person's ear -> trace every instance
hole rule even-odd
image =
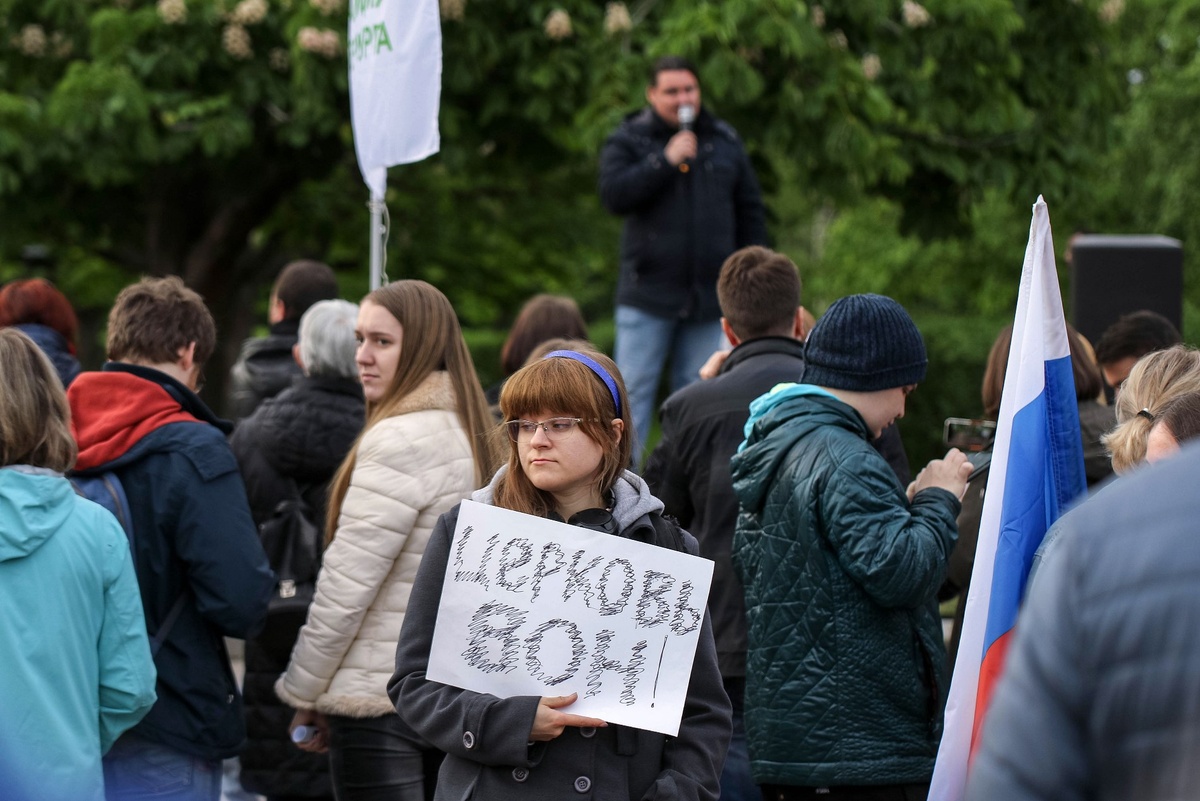
[[[796,318],[794,325],[794,335],[797,340],[804,341],[815,325],[815,319],[811,313],[803,306],[798,306]]]
[[[195,356],[195,352],[197,343],[194,341],[187,345],[180,347],[177,353],[177,358],[176,363],[185,373],[189,373],[196,367]]]
[[[283,321],[286,317],[287,311],[286,307],[283,301],[273,294],[272,295],[269,302],[268,317],[268,322],[273,325]]]
[[[624,421],[619,418],[614,418],[611,423],[611,427],[613,432],[615,443],[620,444],[624,429]]]
[[[302,372],[305,372],[305,366],[301,354],[301,350],[298,342],[293,345],[292,352],[293,358],[295,362],[300,368]]]
[[[730,325],[725,317],[720,317],[720,324],[724,334],[731,346],[736,347],[740,344],[740,339]]]

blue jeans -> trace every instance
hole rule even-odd
[[[615,319],[616,329],[614,359],[625,381],[635,433],[634,461],[636,466],[641,462],[656,408],[657,393],[664,365],[670,357],[670,389],[673,393],[698,379],[698,372],[710,355],[725,343],[719,321],[691,322],[674,317],[661,317],[631,306],[620,305],[616,309]]]
[[[417,740],[414,732],[396,715],[362,719],[331,715],[326,717],[329,725],[330,767],[335,799],[339,801],[425,801],[432,799],[443,754]]]
[[[143,799],[154,799],[158,801],[218,801],[221,792],[222,774],[222,761],[205,759],[187,754],[161,744],[127,734],[117,741],[103,760],[107,801],[139,801]]]
[[[723,682],[732,705],[732,736],[720,782],[720,801],[758,801],[762,796],[751,775],[747,741],[744,722],[744,703],[745,677],[724,677]]]

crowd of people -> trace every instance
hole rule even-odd
[[[757,183],[734,130],[701,108],[695,67],[669,57],[654,65],[645,108],[622,123],[601,156],[601,198],[625,218],[614,359],[587,341],[587,323],[572,298],[539,294],[521,310],[503,352],[503,380],[485,394],[450,300],[423,280],[397,280],[349,303],[329,266],[308,259],[285,266],[270,292],[268,336],[247,340],[232,371],[222,419],[199,396],[218,332],[203,299],[176,277],[141,279],[119,293],[108,317],[103,368],[83,371],[74,356],[79,329],[69,300],[45,279],[20,279],[0,288],[0,591],[6,613],[0,621],[0,789],[14,800],[219,799],[225,760],[239,759],[241,786],[271,801],[536,798],[910,801],[928,796],[958,634],[946,635],[938,603],[967,594],[988,457],[952,449],[912,474],[896,425],[929,367],[923,336],[897,300],[868,293],[838,298],[817,321],[803,306],[797,266],[767,246]],[[1186,486],[1197,453],[1177,455],[1200,431],[1200,355],[1159,315],[1141,311],[1119,319],[1096,345],[1068,331],[1087,479],[1105,488],[1061,520],[1043,545],[1005,677],[983,728],[968,798],[1182,798],[1197,787],[1197,650],[1188,645],[1200,559],[1187,522],[1197,511]],[[711,593],[696,613],[694,650],[674,734],[586,715],[573,705],[601,689],[604,659],[586,684],[550,682],[544,695],[501,695],[440,682],[431,661],[448,579],[462,573],[463,501],[661,549],[669,560],[700,556],[713,562]],[[981,382],[984,416],[997,415],[1012,330],[1000,331]],[[660,411],[662,435],[640,471],[666,354],[677,377]],[[235,676],[227,646],[245,640],[245,678]],[[524,566],[519,549],[496,556],[506,570]]]

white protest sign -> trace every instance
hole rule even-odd
[[[461,507],[445,577],[427,672],[429,680],[502,697],[521,695],[556,696],[577,692],[580,698],[564,711],[674,736],[678,732],[711,582],[713,562],[688,554],[466,500]]]
[[[442,57],[438,0],[349,0],[348,49],[352,130],[360,169],[373,197],[383,199],[387,167],[421,160],[439,150],[438,118]]]

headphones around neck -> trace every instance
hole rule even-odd
[[[601,508],[589,508],[578,512],[565,521],[567,524],[608,534],[617,534],[617,526],[615,518],[609,510]],[[549,519],[559,522],[563,522],[562,517],[552,510],[549,514]]]

